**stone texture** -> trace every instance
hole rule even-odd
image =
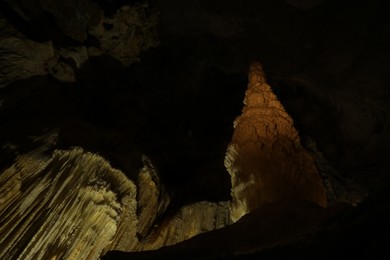
[[[56,49],[55,56],[48,60],[46,64],[46,68],[48,73],[55,78],[60,81],[65,82],[76,82],[76,76],[77,70],[81,68],[84,63],[88,61],[89,57],[89,53],[87,48],[83,46],[75,46],[77,47],[60,48]]]
[[[159,51],[144,68],[157,61],[162,65],[155,72],[148,70],[139,73],[151,87],[147,88],[134,79],[133,67],[129,72],[129,79],[122,86],[128,89],[141,89],[134,95],[125,96],[122,92],[116,92],[123,102],[118,104],[112,93],[102,92],[107,99],[96,100],[94,94],[99,91],[99,85],[92,83],[93,89],[85,94],[92,97],[95,106],[85,102],[85,107],[94,113],[101,123],[111,129],[127,122],[138,127],[133,131],[124,131],[128,137],[147,140],[138,144],[155,148],[154,158],[169,145],[177,153],[166,153],[173,163],[165,169],[168,177],[170,169],[175,169],[180,176],[188,176],[186,170],[199,162],[207,169],[210,157],[197,157],[198,160],[179,160],[175,155],[190,151],[187,158],[194,158],[196,154],[208,154],[213,147],[221,146],[225,150],[225,143],[215,141],[217,136],[232,136],[220,130],[210,133],[215,121],[238,109],[217,101],[231,98],[224,95],[230,90],[227,85],[218,80],[212,85],[206,84],[211,78],[204,75],[214,68],[246,74],[248,60],[260,57],[272,85],[279,83],[278,96],[299,128],[301,136],[310,135],[317,141],[325,159],[337,168],[335,177],[348,176],[374,189],[384,183],[378,174],[387,175],[388,164],[377,166],[381,158],[388,162],[389,130],[388,96],[389,32],[388,13],[384,7],[388,1],[327,1],[313,8],[304,3],[317,3],[321,1],[217,1],[189,1],[165,0],[158,1],[165,11],[165,23],[159,28],[172,33],[164,36],[164,55]],[[352,251],[356,253],[363,241],[375,250],[377,246],[371,239],[386,241],[390,239],[380,239],[371,233],[366,238],[358,227],[352,236],[340,236],[337,232],[329,237],[342,247],[352,239],[358,240]],[[119,112],[123,110],[123,104],[133,104],[133,100],[145,105],[141,107],[133,106],[131,112],[137,114],[145,108],[152,112],[137,122],[128,112],[119,115],[104,109],[108,102],[116,103]],[[198,118],[209,118],[205,121],[199,120],[180,106],[174,107],[162,102],[160,107],[150,105],[161,100],[180,101],[200,112]],[[7,109],[9,101],[0,96],[0,109],[10,112],[6,120],[2,120],[0,129],[4,129],[11,120],[18,121],[23,112],[17,113]],[[181,133],[188,133],[193,145],[178,149],[173,144]],[[112,138],[103,146],[108,152],[124,146],[132,150],[132,146]],[[328,250],[328,244],[319,242],[321,250],[315,250],[314,258],[318,256],[318,251],[330,255],[338,252]],[[138,243],[132,237],[135,233],[125,232],[119,236],[128,241]],[[96,46],[88,49],[89,55],[99,55],[104,52]],[[344,186],[339,190],[333,185],[334,194],[343,200]],[[20,123],[13,129],[17,132],[32,125]],[[1,169],[8,166],[8,159],[0,155]],[[188,118],[188,124],[178,131],[180,123],[181,118]],[[208,110],[206,94],[216,101]],[[151,129],[158,133],[168,132],[172,136],[150,135]],[[49,104],[50,117],[61,119]],[[42,103],[33,99],[25,111]],[[354,204],[360,201],[360,196],[345,198]],[[372,223],[377,224],[376,216],[365,226],[372,231]],[[44,23],[38,23],[36,31],[45,32]],[[157,224],[156,220],[145,220],[145,227]],[[1,2],[26,3],[38,2],[28,0],[10,1]],[[206,136],[204,146],[200,146],[198,136]],[[89,147],[101,145],[102,141],[94,139]],[[274,234],[281,228],[277,223],[269,234]],[[276,216],[290,218],[290,213],[277,213]],[[184,70],[173,70],[172,64],[177,64]],[[113,249],[117,246],[130,247],[129,245],[112,243]],[[200,131],[192,126],[207,125]],[[220,238],[230,241],[234,234]],[[358,209],[360,213],[371,210],[363,207]],[[14,182],[10,187],[18,190],[18,183]],[[158,184],[151,182],[149,187],[153,190]],[[153,197],[153,205],[159,205],[159,200]],[[88,114],[76,107],[77,114]],[[40,100],[48,99],[47,90]],[[156,123],[142,125],[142,120]],[[376,225],[377,229],[384,235],[383,228]],[[206,171],[198,176],[207,175],[213,171]],[[145,175],[145,181],[150,180],[152,175]],[[97,134],[87,130],[86,136]],[[26,21],[35,21],[22,14]],[[7,139],[11,136],[1,135],[0,139]],[[149,207],[150,212],[158,212],[153,207]],[[226,87],[221,92],[216,86]],[[348,218],[340,227],[350,222]],[[240,102],[242,98],[235,94],[236,98]],[[196,193],[194,189],[185,194]],[[28,8],[22,8],[26,15]],[[292,78],[295,84],[288,84]],[[256,218],[252,225],[258,224]],[[164,81],[163,76],[170,79]],[[200,99],[192,99],[195,95]],[[295,3],[296,9],[290,4]],[[32,81],[22,81],[28,84]]]
[[[234,133],[226,155],[225,165],[231,176],[232,184],[232,220],[236,221],[242,216],[254,210],[264,204],[285,199],[300,199],[312,201],[326,207],[327,201],[326,192],[314,161],[310,154],[301,145],[299,136],[293,125],[293,120],[286,112],[266,81],[264,73],[260,64],[255,62],[250,67],[248,88],[246,92],[242,114],[234,122]]]
[[[158,43],[156,29],[158,18],[156,13],[150,11],[147,3],[130,6],[124,6],[112,17],[104,17],[97,26],[91,27],[88,32],[91,35],[97,38],[100,44],[100,48],[102,53],[109,55],[121,61],[126,66],[136,61],[139,61],[139,55],[144,51],[152,47],[155,47]]]
[[[122,172],[112,169],[108,163],[100,156],[85,152],[81,149],[77,148],[67,151],[56,150],[50,158],[37,154],[27,154],[18,156],[14,165],[4,171],[1,175],[1,194],[3,199],[1,206],[1,258],[10,259],[16,258],[23,259],[50,259],[55,258],[78,259],[96,259],[105,247],[117,237],[117,232],[124,214],[132,213],[130,219],[125,219],[134,225],[136,221],[136,187]]]
[[[0,36],[0,87],[3,87],[14,81],[28,78],[34,76],[49,74],[60,81],[67,82],[73,82],[76,80],[75,75],[75,71],[82,66],[82,64],[88,60],[88,55],[87,50],[84,46],[80,46],[61,48],[56,48],[51,41],[40,42],[32,40],[16,30],[9,22],[0,16],[0,28],[2,32]]]
[[[138,196],[138,212],[139,220],[137,233],[140,239],[144,238],[148,235],[152,228],[156,219],[165,211],[170,202],[170,198],[166,191],[159,180],[159,176],[157,170],[153,165],[150,159],[144,155],[142,159],[144,165],[142,169],[140,170],[138,178],[138,185],[139,189]]]
[[[76,147],[66,150],[55,149],[58,137],[57,130],[35,137],[30,137],[34,149],[18,155],[20,147],[10,143],[3,146],[2,150],[17,154],[12,164],[0,172],[0,258],[9,259],[50,259],[54,258],[77,259],[95,259],[110,250],[118,250],[130,252],[156,249],[181,242],[201,233],[224,227],[230,224],[229,202],[211,202],[203,201],[184,206],[177,212],[165,214],[170,201],[170,196],[160,181],[158,172],[150,159],[144,155],[136,184],[121,171],[114,168],[101,156]]]
[[[24,37],[7,37],[3,38],[0,38],[0,87],[3,87],[14,81],[19,80],[26,79],[33,76],[44,75],[50,75],[56,79],[63,82],[76,82],[76,72],[89,58],[89,54],[86,47],[80,46],[64,48],[55,48],[52,42],[46,42],[42,43],[30,40]]]
[[[64,34],[77,42],[59,45],[56,38],[51,39],[50,34],[45,36],[43,41],[38,37],[32,39],[23,33],[32,33],[27,30],[20,32],[5,18],[0,15],[0,87],[4,87],[11,82],[21,79],[25,79],[37,75],[50,75],[61,82],[75,82],[77,70],[92,56],[109,55],[117,59],[127,66],[139,59],[140,54],[150,48],[158,45],[156,29],[158,18],[157,13],[150,10],[147,3],[123,6],[113,17],[105,17],[97,4],[90,0],[76,1],[71,0],[56,2],[42,0],[34,3],[15,3],[10,6],[25,19],[26,24],[43,15],[42,11],[52,14],[59,28],[51,25],[58,34]],[[97,41],[94,45],[84,42],[91,36]],[[41,24],[42,29],[45,33],[45,24]],[[21,12],[28,9],[32,12]],[[48,21],[41,22],[48,23]]]
[[[55,54],[55,50],[50,42],[40,43],[25,38],[9,37],[4,38],[0,38],[0,87],[3,87],[9,83],[16,80],[28,78],[37,75],[47,75],[46,67],[46,63],[49,59],[53,58]]]
[[[207,232],[212,230],[219,229],[231,224],[230,217],[229,202],[217,202],[219,203],[202,201],[182,207],[172,218],[165,219],[160,226],[157,226],[154,232],[143,240],[141,242],[134,251],[154,250],[166,246],[170,246],[189,239],[199,234]]]
[[[269,0],[257,1],[217,0],[213,1],[197,0],[183,2],[178,0],[157,0],[161,13],[160,26],[165,44],[176,47],[194,43],[186,52],[192,59],[226,71],[239,71],[243,76],[247,74],[247,66],[254,59],[260,60],[263,65],[270,83],[300,132],[301,137],[310,136],[316,141],[319,149],[345,179],[352,179],[366,189],[374,190],[389,179],[383,174],[389,166],[389,156],[386,150],[390,143],[389,110],[389,87],[388,69],[390,65],[390,44],[389,1],[348,1],[292,0],[279,1]],[[227,24],[232,20],[239,20],[243,28],[234,40],[227,40],[215,33],[211,34],[209,20],[218,17]],[[212,27],[222,34],[225,27]]]

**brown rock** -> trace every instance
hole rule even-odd
[[[184,206],[171,218],[166,218],[149,236],[144,239],[132,250],[125,250],[128,251],[137,251],[154,250],[166,246],[170,246],[189,239],[199,234],[214,230],[223,228],[232,223],[230,220],[229,202],[214,202],[202,201]]]
[[[225,165],[231,175],[232,183],[232,220],[236,221],[242,216],[256,209],[264,204],[290,198],[308,200],[317,203],[322,206],[326,206],[327,201],[326,194],[322,181],[312,157],[301,145],[299,136],[293,125],[293,121],[266,82],[264,73],[259,63],[253,63],[250,68],[248,88],[246,92],[242,114],[234,121],[235,130],[225,158]]]
[[[88,33],[98,39],[100,44],[101,52],[111,56],[121,61],[126,66],[127,66],[134,62],[139,61],[139,55],[144,51],[152,47],[156,47],[158,43],[156,29],[158,18],[156,13],[150,11],[147,3],[140,5],[128,6],[124,6],[112,17],[103,19],[95,26],[90,27]]]
[[[4,38],[0,38],[0,53],[1,57],[0,62],[0,87],[3,87],[16,80],[29,78],[29,77],[37,75],[47,75],[46,65],[47,61],[51,59],[55,56],[55,50],[51,42],[39,43],[25,38],[11,37],[6,37]]]
[[[145,238],[149,233],[157,217],[159,217],[166,209],[170,202],[169,195],[165,191],[163,187],[160,182],[157,170],[153,165],[150,159],[144,155],[142,159],[143,159],[144,166],[140,171],[138,177],[138,214],[139,218],[138,229],[138,234],[141,238]]]

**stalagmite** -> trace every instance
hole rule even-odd
[[[266,82],[264,73],[259,63],[253,63],[250,68],[248,88],[246,92],[242,114],[234,122],[235,129],[232,140],[228,148],[225,159],[225,165],[231,176],[232,186],[232,196],[231,213],[232,220],[236,221],[244,215],[258,208],[263,204],[286,199],[299,199],[312,201],[322,206],[326,206],[326,192],[312,156],[302,147],[298,133],[293,125],[293,121]]]

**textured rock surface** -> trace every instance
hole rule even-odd
[[[286,112],[266,81],[264,73],[259,63],[253,63],[250,68],[248,87],[244,101],[245,106],[241,115],[234,122],[235,131],[226,155],[225,164],[231,176],[232,182],[232,218],[235,222],[242,216],[254,210],[264,204],[290,198],[308,200],[326,207],[327,201],[326,192],[314,161],[310,154],[301,145],[299,136],[293,125],[293,120]]]
[[[171,218],[165,219],[155,230],[151,235],[142,240],[139,245],[135,248],[137,250],[124,250],[127,251],[135,251],[154,250],[166,246],[172,245],[189,239],[199,234],[213,230],[223,228],[230,224],[231,224],[230,217],[229,202],[222,202],[216,203],[203,201],[185,206],[180,209],[178,213]]]
[[[247,66],[254,59],[260,60],[264,67],[268,80],[287,111],[293,119],[301,137],[310,136],[317,142],[318,148],[345,179],[352,179],[366,189],[374,190],[390,179],[383,173],[389,166],[389,154],[386,147],[390,145],[389,81],[388,72],[390,65],[390,43],[389,2],[378,0],[347,1],[293,0],[280,1],[268,0],[257,1],[217,0],[212,2],[204,0],[195,0],[183,2],[179,0],[156,0],[161,10],[160,27],[165,40],[177,48],[190,42],[195,44],[186,50],[195,61],[229,71],[240,71],[243,75],[247,75]],[[226,40],[210,30],[212,24],[229,24],[229,21],[239,21],[241,32],[235,35],[234,40]],[[219,33],[225,32],[224,27],[220,27]],[[226,28],[236,29],[234,25]]]
[[[22,50],[15,51],[31,58],[23,64],[19,62],[3,85],[13,82],[10,86],[0,90],[0,146],[10,152],[0,151],[0,173],[12,166],[15,156],[29,155],[37,165],[48,160],[55,149],[63,151],[75,145],[102,155],[115,167],[122,170],[138,187],[142,182],[151,194],[139,190],[136,197],[143,209],[137,208],[137,220],[140,226],[131,221],[118,222],[116,237],[106,250],[115,249],[155,248],[167,242],[158,235],[171,234],[179,238],[187,235],[165,227],[191,231],[189,219],[174,216],[194,214],[190,219],[202,219],[197,212],[217,209],[226,216],[225,206],[207,202],[192,204],[202,200],[219,201],[228,200],[230,179],[223,166],[225,151],[232,134],[231,122],[241,108],[242,97],[246,83],[248,63],[254,59],[261,60],[271,86],[291,117],[306,147],[310,136],[317,145],[312,149],[331,202],[360,203],[362,196],[356,181],[371,192],[389,184],[389,82],[389,2],[380,0],[338,1],[314,0],[212,0],[152,0],[161,11],[159,30],[163,44],[145,55],[140,62],[124,69],[114,56],[124,64],[134,60],[134,52],[110,45],[110,37],[119,46],[127,47],[115,38],[132,39],[134,26],[126,24],[128,17],[117,18],[125,1],[98,0],[66,1],[26,0],[2,0],[0,4],[0,13],[1,39],[28,39],[23,46],[52,44],[55,54],[45,63]],[[298,248],[289,244],[290,251],[280,244],[280,231],[302,228],[294,220],[282,226],[283,219],[293,220],[291,211],[282,210],[291,206],[303,217],[303,223],[310,223],[304,207],[287,203],[265,219],[254,217],[239,236],[235,232],[199,242],[199,247],[181,258],[196,258],[199,251],[206,259],[215,252],[214,241],[222,241],[216,257],[225,258],[227,243],[233,258],[236,250],[249,258],[260,250],[258,259],[281,252],[286,259]],[[340,222],[334,219],[335,228],[312,246],[312,259],[326,255],[328,259],[340,254],[334,248],[342,249],[348,244],[352,245],[344,258],[362,257],[359,249],[368,248],[365,259],[379,258],[377,248],[388,241],[388,216],[371,201],[365,206],[358,205],[355,212]],[[61,133],[59,147],[52,147],[39,156],[26,137],[44,129],[52,129],[58,126]],[[173,193],[167,212],[159,213],[165,206],[160,184],[140,159],[142,153],[149,154],[161,172],[161,179]],[[15,82],[25,66],[34,67],[37,59],[37,67],[45,65],[41,72],[51,74]],[[13,190],[3,199],[8,203],[20,185],[17,178],[2,186]],[[264,240],[274,237],[271,252],[262,252]],[[307,243],[313,241],[310,236],[297,247],[306,253]],[[87,5],[98,3],[105,13],[95,12]],[[79,70],[86,57],[102,55],[96,64],[96,56]],[[366,214],[372,215],[363,225],[354,225]],[[143,35],[142,29],[135,20],[135,35]],[[170,258],[177,258],[178,247],[173,247]],[[262,206],[258,211],[267,214],[271,209]],[[379,195],[388,204],[389,193]],[[153,258],[165,258],[158,253],[166,250],[159,250]],[[138,171],[141,167],[144,173],[139,178]],[[130,46],[137,47],[139,42],[131,42]],[[245,240],[251,232],[254,239]],[[58,81],[73,81],[70,85]],[[203,251],[205,243],[211,249]],[[172,242],[177,238],[166,236]],[[280,187],[289,186],[281,181]],[[242,248],[233,248],[236,243]]]
[[[40,43],[27,39],[12,37],[8,37],[4,38],[0,38],[0,88],[15,80],[28,78],[37,75],[47,75],[46,65],[47,61],[55,56],[55,50],[50,42]]]
[[[55,258],[78,259],[96,259],[105,247],[115,239],[117,231],[122,221],[136,225],[136,187],[122,172],[112,169],[108,163],[101,157],[90,153],[86,153],[79,149],[74,149],[69,151],[55,151],[51,158],[42,157],[38,154],[27,154],[18,156],[14,165],[4,171],[1,175],[1,220],[1,258],[8,259],[18,258],[25,259],[48,259]]]
[[[138,196],[138,212],[139,220],[137,233],[140,239],[147,237],[146,236],[150,233],[151,229],[155,223],[156,219],[164,212],[169,204],[170,200],[169,196],[160,182],[157,170],[152,163],[149,158],[144,155],[142,159],[144,164],[143,168],[140,170],[138,178],[138,185],[139,189]]]
[[[148,5],[145,3],[132,6],[124,6],[112,17],[102,19],[98,25],[90,28],[88,32],[99,40],[102,53],[109,55],[121,61],[125,65],[129,65],[134,62],[139,60],[139,55],[144,51],[152,47],[155,47],[158,43],[156,29],[158,17],[156,12],[148,15],[149,10]]]
[[[0,243],[0,257],[6,259],[42,259],[55,258],[78,259],[95,259],[109,250],[118,250],[130,252],[157,249],[161,247],[178,243],[201,233],[224,227],[230,224],[230,214],[228,202],[200,202],[185,206],[173,214],[164,215],[170,202],[170,197],[160,182],[157,170],[148,157],[142,156],[143,167],[139,170],[137,186],[121,171],[115,169],[101,156],[75,148],[68,150],[53,150],[59,135],[55,132],[32,138],[33,143],[40,145],[31,151],[17,156],[12,164],[0,172]],[[8,144],[1,149],[11,151],[18,151],[16,146]]]
[[[54,33],[38,37],[28,37],[29,32],[24,30],[20,31],[12,25],[10,21],[0,15],[0,88],[16,80],[23,79],[38,75],[50,75],[60,81],[67,82],[75,82],[77,72],[90,57],[105,55],[109,55],[127,66],[139,59],[140,54],[150,48],[158,45],[156,29],[158,18],[157,12],[151,12],[147,3],[122,6],[113,17],[104,17],[103,12],[97,4],[90,0],[77,1],[69,0],[61,2],[42,1],[27,3],[12,3],[9,8],[19,19],[26,20],[22,22],[28,28],[33,26],[27,25],[39,17],[47,17],[43,14],[48,13],[54,17],[55,21],[44,20],[38,23],[43,33],[47,33],[45,25],[55,26],[56,33],[66,35],[61,38],[68,37],[74,40],[71,44],[65,39],[66,44],[59,45]],[[94,44],[86,42],[89,37],[95,40]]]

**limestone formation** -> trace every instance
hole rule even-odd
[[[113,17],[105,17],[97,4],[90,0],[77,1],[69,0],[61,2],[56,2],[41,0],[36,10],[43,10],[53,15],[59,28],[68,36],[79,42],[69,46],[60,47],[51,40],[41,41],[30,39],[17,30],[4,18],[0,14],[0,87],[3,87],[14,81],[40,75],[50,75],[59,81],[68,82],[76,81],[76,72],[90,57],[104,55],[108,55],[119,60],[126,66],[139,60],[140,54],[150,48],[158,45],[156,29],[158,17],[156,13],[150,11],[147,3],[123,6]],[[83,43],[87,38],[92,36],[96,38],[98,42],[96,46]],[[11,6],[20,11],[17,2]],[[27,15],[25,19],[34,19]],[[23,13],[19,14],[24,17]]]
[[[237,220],[243,215],[256,209],[266,203],[287,199],[301,199],[313,201],[323,206],[326,206],[326,197],[321,178],[309,153],[301,146],[298,134],[291,119],[266,83],[260,65],[256,63],[251,66],[249,85],[244,102],[245,106],[242,114],[235,122],[235,131],[226,156],[226,166],[232,178],[232,202],[223,201],[217,202],[202,201],[183,206],[176,212],[167,212],[172,197],[160,180],[158,172],[151,159],[144,155],[141,160],[143,164],[135,179],[131,180],[121,171],[113,168],[105,158],[77,147],[66,150],[56,150],[57,131],[31,138],[33,143],[27,152],[18,153],[19,148],[10,143],[2,148],[16,154],[14,162],[0,173],[0,258],[39,259],[55,258],[78,259],[95,259],[111,250],[119,250],[129,252],[156,249],[181,242],[201,233],[222,228]],[[67,57],[77,59],[71,52],[63,52]]]
[[[325,207],[327,202],[326,193],[322,181],[312,157],[301,145],[299,136],[293,125],[293,121],[266,82],[263,70],[259,63],[253,63],[250,68],[249,82],[244,101],[245,105],[241,115],[234,122],[235,130],[225,158],[225,165],[231,175],[232,187],[232,203],[231,208],[232,220],[236,221],[242,216],[258,208],[263,204],[291,198],[309,200]]]
[[[182,207],[177,214],[176,214],[171,218],[166,219],[157,227],[153,233],[145,239],[141,241],[134,251],[152,250],[171,245],[187,240],[196,235],[209,231],[219,229],[231,224],[230,217],[229,202],[217,202],[219,203],[202,201]]]
[[[101,53],[109,55],[117,59],[127,66],[136,61],[139,61],[139,55],[144,51],[152,47],[155,47],[158,43],[156,30],[158,15],[150,11],[148,5],[145,3],[141,5],[129,6],[124,6],[112,17],[102,19],[99,24],[90,28],[89,29],[88,33],[99,40],[100,44]]]
[[[50,42],[43,43],[39,43],[28,39],[15,37],[7,37],[3,38],[0,38],[0,87],[2,87],[13,81],[27,78],[38,75],[47,75],[46,62],[55,55],[55,50]]]
[[[17,155],[13,163],[0,173],[0,259],[96,259],[109,250],[134,251],[150,250],[177,243],[204,232],[224,227],[230,223],[230,218],[228,202],[200,202],[182,207],[177,213],[163,216],[170,202],[169,194],[160,182],[157,170],[147,156],[142,156],[143,166],[140,170],[136,184],[119,170],[112,168],[104,158],[76,147],[68,150],[53,150],[58,136],[57,132],[53,131],[38,137],[30,137],[36,147],[29,152]],[[18,147],[12,144],[6,144],[2,149],[17,153]]]
[[[142,159],[143,159],[144,167],[140,170],[138,178],[138,185],[139,189],[138,196],[138,211],[139,221],[137,233],[140,238],[145,238],[150,232],[156,220],[166,209],[170,202],[170,198],[166,191],[160,182],[157,170],[154,166],[151,161],[148,157],[144,155]]]
[[[112,169],[104,159],[97,155],[86,153],[76,148],[68,151],[55,151],[51,158],[39,158],[33,157],[29,154],[18,156],[16,163],[2,173],[1,178],[2,189],[1,224],[0,232],[1,242],[1,258],[8,259],[54,259],[58,258],[73,259],[96,259],[102,251],[115,237],[123,212],[132,213],[133,223],[136,219],[135,185],[125,177],[122,172]]]

